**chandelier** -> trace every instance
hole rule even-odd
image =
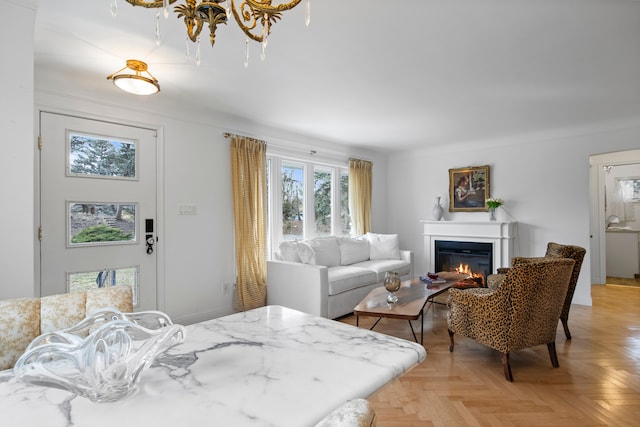
[[[178,19],[182,18],[185,24],[188,39],[192,42],[197,43],[197,51],[196,60],[199,64],[199,49],[200,35],[206,24],[209,31],[209,39],[212,47],[215,43],[216,29],[219,24],[227,24],[231,15],[247,37],[246,41],[247,57],[245,61],[245,68],[248,64],[248,43],[250,39],[263,44],[261,56],[264,61],[265,50],[272,25],[281,19],[282,13],[291,9],[298,5],[303,0],[291,0],[285,3],[272,0],[215,0],[209,1],[199,0],[182,0],[184,2],[173,7]],[[169,6],[178,0],[125,0],[132,5],[158,9],[156,13],[156,43],[160,45],[159,17],[161,8],[165,19],[170,15]],[[305,20],[307,27],[310,22],[310,0],[306,0],[306,9]],[[117,0],[112,0],[111,7],[111,13],[115,17],[117,9]],[[187,45],[187,55],[189,55]]]

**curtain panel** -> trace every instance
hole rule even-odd
[[[361,235],[371,231],[371,209],[372,187],[372,163],[368,161],[355,159],[350,159],[349,164],[349,198],[350,212],[352,223],[352,234],[357,235]]]
[[[234,135],[230,135],[231,139],[231,165],[236,264],[237,277],[233,304],[235,310],[244,311],[266,305],[266,250],[267,245],[266,224],[267,207],[266,196],[267,191],[266,180],[266,143],[251,138]]]

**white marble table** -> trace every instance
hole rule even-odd
[[[200,426],[207,425],[236,427],[247,426],[313,426],[331,411],[350,399],[368,397],[385,384],[425,359],[426,353],[423,347],[415,343],[277,306],[269,306],[188,326],[185,342],[169,350],[143,375],[137,391],[131,396],[113,403],[96,403],[63,390],[21,383],[16,380],[10,370],[0,372],[0,412],[2,419],[15,426],[80,427]]]

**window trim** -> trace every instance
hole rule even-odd
[[[342,229],[341,216],[342,205],[341,200],[342,189],[340,183],[341,172],[345,172],[348,176],[348,159],[344,158],[340,161],[315,158],[309,156],[286,154],[279,151],[271,151],[267,149],[267,162],[269,173],[269,199],[267,203],[269,211],[268,220],[268,234],[267,243],[268,250],[267,259],[273,259],[274,255],[278,250],[278,246],[283,240],[282,230],[283,226],[282,213],[282,191],[281,172],[283,163],[289,162],[301,164],[304,168],[304,214],[303,239],[310,239],[316,237],[315,230],[315,225],[314,186],[314,178],[315,166],[332,169],[331,176],[332,181],[331,208],[332,221],[331,225],[332,235],[340,235]]]

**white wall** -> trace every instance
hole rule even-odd
[[[540,256],[545,253],[547,241],[583,246],[587,250],[574,300],[576,304],[591,305],[590,288],[590,229],[589,158],[590,154],[636,149],[640,136],[640,126],[617,130],[604,130],[581,135],[513,141],[482,141],[394,154],[390,156],[388,164],[388,228],[398,232],[405,247],[416,252],[416,272],[423,272],[427,265],[424,259],[421,220],[430,220],[434,197],[448,194],[448,169],[487,164],[491,166],[491,196],[505,198],[504,208],[498,211],[498,220],[514,220],[518,222],[518,237],[515,251],[518,256]],[[488,213],[446,213],[444,220],[488,220]]]
[[[2,277],[0,288],[0,299],[31,296],[34,292],[34,173],[34,154],[35,150],[33,104],[33,24],[35,20],[35,0],[25,0],[20,3],[0,0],[0,8],[2,12],[0,19],[0,58],[0,91],[2,95],[0,99],[0,156],[2,163],[0,170],[0,198],[1,202],[0,217],[0,273]]]

